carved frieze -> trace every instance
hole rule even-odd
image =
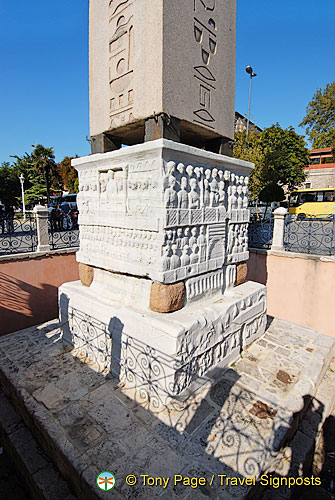
[[[172,283],[207,273],[222,270],[223,266],[247,260],[248,253],[247,227],[249,218],[248,201],[248,176],[251,164],[237,160],[229,160],[229,166],[225,157],[203,151],[199,158],[199,150],[164,141],[129,148],[125,151],[108,153],[78,165],[80,189],[78,199],[80,234],[80,249],[76,257],[81,262],[108,270],[149,277],[162,283]],[[169,155],[159,144],[169,143]],[[184,161],[175,161],[178,156]]]

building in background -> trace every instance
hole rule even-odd
[[[327,148],[317,149],[310,150],[310,165],[304,169],[307,175],[303,188],[324,188],[335,187],[335,161],[331,147]]]
[[[241,132],[247,129],[247,118],[238,112],[236,110],[235,113],[234,132]],[[255,133],[259,135],[262,131],[262,129],[256,125],[251,121],[249,123],[249,131]]]

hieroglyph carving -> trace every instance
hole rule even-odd
[[[135,0],[110,0],[109,5],[109,22],[111,35],[109,41],[109,71],[110,93],[110,128],[114,128],[131,121],[134,98],[133,78],[134,36],[134,25],[133,21]]]
[[[194,40],[199,46],[198,58],[194,65],[194,76],[199,86],[199,99],[194,110],[194,122],[199,123],[214,130],[215,121],[214,112],[212,105],[212,95],[216,90],[216,79],[213,67],[213,62],[217,49],[217,35],[218,23],[216,19],[216,0],[194,0]]]

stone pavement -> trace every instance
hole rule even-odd
[[[204,377],[196,392],[173,403],[163,410],[157,410],[142,400],[139,388],[125,389],[109,373],[98,373],[92,365],[77,358],[77,353],[63,341],[56,321],[5,336],[0,339],[0,381],[4,391],[11,399],[40,445],[67,481],[78,498],[87,499],[106,498],[106,493],[96,487],[96,475],[102,471],[112,471],[116,477],[116,485],[110,496],[117,499],[195,499],[210,498],[225,500],[252,498],[287,499],[292,491],[285,487],[265,489],[257,481],[262,473],[281,478],[306,474],[324,422],[333,407],[335,371],[334,355],[335,339],[323,336],[312,330],[278,320],[270,321],[266,333],[241,354],[240,359],[228,368],[215,368],[211,377]],[[174,484],[175,476],[205,478],[206,483],[195,488],[178,481]],[[159,483],[161,477],[170,478],[167,487],[143,485],[146,474]],[[125,480],[130,473],[136,477],[136,485],[130,487]],[[236,486],[223,475],[245,483]]]
[[[6,500],[13,500],[13,491],[18,499],[23,500],[34,500],[27,492],[26,487],[19,475],[18,477],[17,469],[12,462],[9,457],[7,453],[1,446],[2,443],[0,441],[0,499]]]

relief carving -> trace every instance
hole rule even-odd
[[[111,119],[110,128],[114,128],[130,121],[131,119],[134,100],[133,79],[133,72],[134,42],[134,34],[133,5],[135,0],[117,1],[110,1],[110,21],[109,19],[111,36],[109,40],[109,72],[110,94],[110,117]]]
[[[215,120],[212,103],[213,98],[212,94],[216,89],[215,85],[216,79],[213,72],[213,66],[212,62],[217,50],[217,24],[214,18],[216,4],[215,0],[194,0],[194,37],[195,43],[199,45],[199,58],[194,67],[194,76],[199,86],[199,101],[196,106],[201,106],[193,111],[195,117],[193,121],[214,129]]]

